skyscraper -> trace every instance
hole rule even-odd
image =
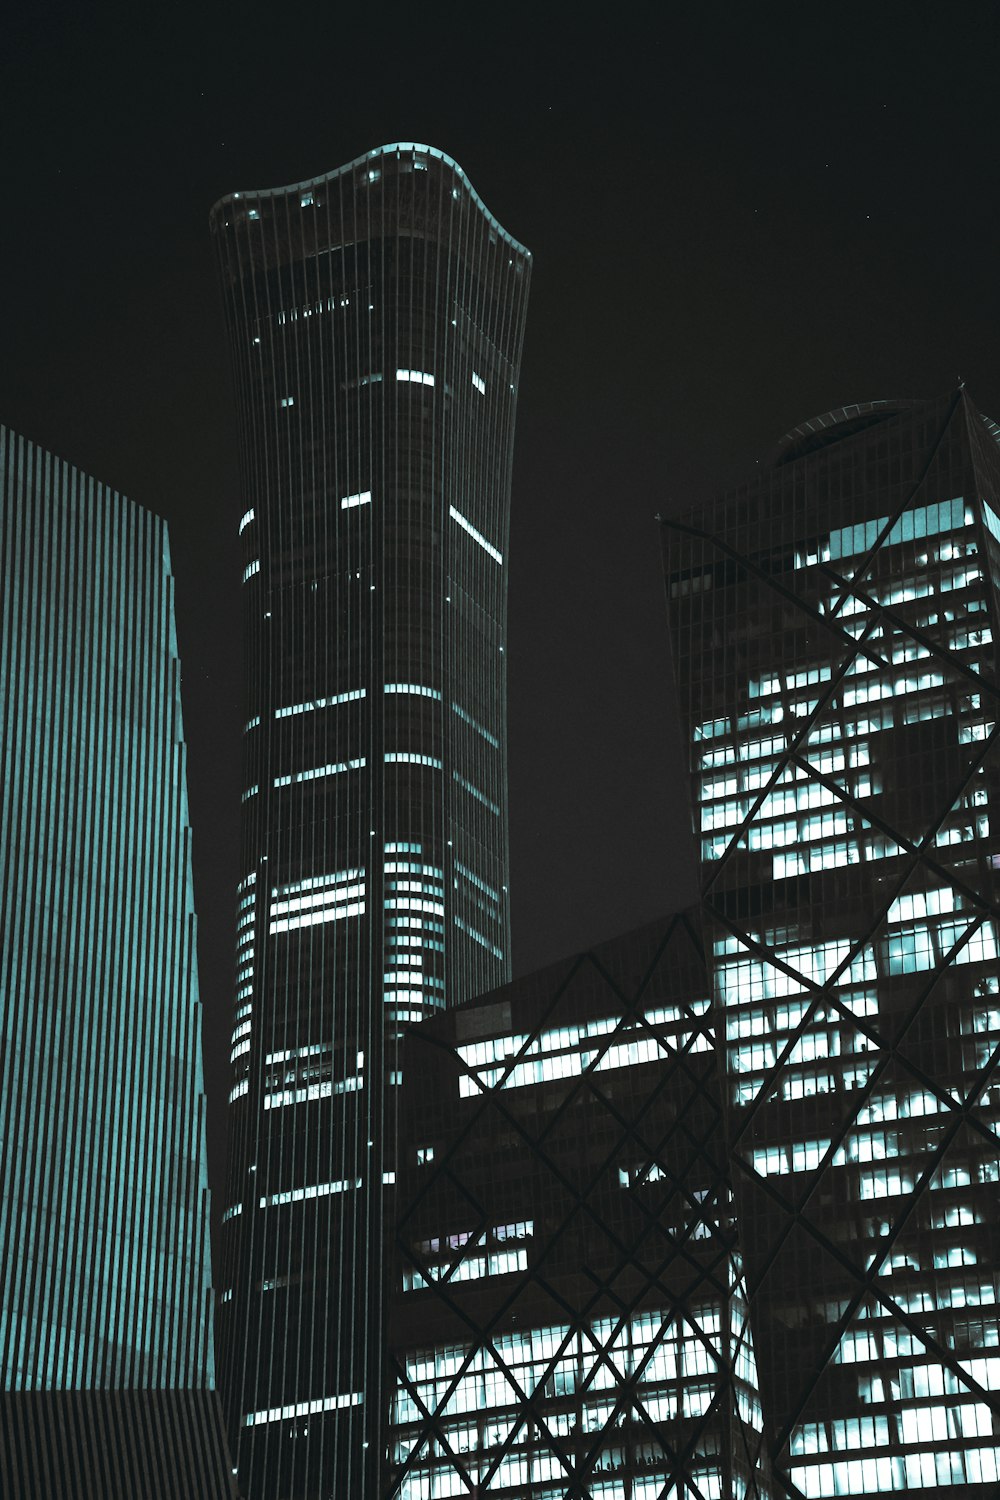
[[[185,1500],[194,1494],[224,1500],[232,1486],[215,1386],[201,1037],[180,686],[167,532],[162,521],[37,447],[0,427],[0,1169],[0,1488],[4,1495],[72,1500]]]
[[[392,1481],[385,1494],[411,1500],[453,1495],[502,1495],[509,1500],[686,1500],[760,1500],[769,1493],[755,1368],[732,1205],[713,1014],[696,910],[664,920],[492,992],[412,1030],[406,1043],[399,1244],[401,1256],[391,1335],[396,1384],[392,1416]]]
[[[775,1471],[793,1496],[858,1495],[932,1487],[949,1496],[995,1493],[1000,1435],[998,1304],[1000,1297],[1000,1127],[998,928],[1000,828],[996,647],[1000,576],[1000,428],[980,415],[962,390],[941,401],[860,403],[803,424],[786,438],[772,467],[719,502],[663,523],[674,663],[689,735],[715,1001],[726,1033],[730,1142],[764,1418]]]
[[[276,190],[231,195],[213,209],[239,415],[244,496],[242,520],[248,703],[231,1101],[230,1195],[224,1214],[227,1274],[221,1322],[229,1421],[250,1495],[375,1494],[383,1449],[384,1229],[392,1217],[402,1027],[499,983],[509,974],[505,691],[506,550],[514,415],[530,258],[488,211],[456,164],[438,150],[404,143],[381,148],[324,177]]]

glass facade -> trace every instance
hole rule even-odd
[[[414,1028],[406,1043],[397,1276],[390,1341],[396,1386],[388,1494],[404,1500],[494,1494],[513,1500],[657,1500],[662,1495],[734,1500],[769,1496],[756,1370],[731,1202],[718,1054],[696,912],[633,933]]]
[[[730,1145],[766,1432],[775,1472],[795,1496],[826,1497],[934,1487],[945,1494],[995,1493],[1000,1452],[1000,1221],[998,895],[1000,832],[996,652],[1000,574],[1000,459],[996,429],[960,391],[941,402],[861,404],[805,424],[787,437],[773,465],[742,490],[663,524],[674,666],[688,732],[714,996],[725,1045]]]
[[[0,427],[0,1199],[0,1491],[6,1495],[224,1497],[231,1490],[215,1384],[201,1045],[185,760],[166,524],[93,479]]]
[[[230,1194],[224,1216],[226,1283],[220,1311],[226,1397],[242,1482],[251,1496],[375,1495],[385,1446],[383,1226],[393,1218],[402,1028],[499,983],[509,974],[505,625],[510,464],[530,256],[495,221],[456,164],[436,150],[407,143],[382,148],[321,179],[278,190],[230,195],[213,210],[240,424],[244,502],[239,522],[247,647],[247,718],[231,1094]]]

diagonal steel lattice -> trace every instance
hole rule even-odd
[[[696,917],[672,919],[631,979],[622,975],[622,951],[585,955],[566,971],[485,997],[511,996],[517,1047],[488,1080],[456,1047],[454,1014],[412,1035],[406,1065],[411,1086],[407,1137],[415,1142],[435,1135],[434,1162],[409,1171],[401,1194],[400,1247],[402,1270],[424,1284],[397,1297],[392,1340],[396,1375],[393,1496],[476,1495],[546,1496],[761,1500],[768,1494],[749,1338],[726,1160],[717,1056]],[[491,1229],[502,1219],[531,1223],[533,1232],[521,1270],[495,1277],[481,1276]],[[559,1029],[586,1041],[576,1072],[525,1083],[523,1074]],[[463,1411],[463,1394],[481,1373],[498,1393],[496,1405]],[[526,1369],[511,1357],[526,1337],[545,1349]],[[436,1263],[432,1248],[446,1241],[450,1227],[470,1236]],[[472,1096],[455,1107],[456,1083],[463,1077]],[[425,1375],[434,1362],[448,1372],[433,1383]]]
[[[948,1013],[996,992],[996,962],[970,964],[973,942],[999,915],[990,837],[979,827],[985,786],[995,808],[997,687],[991,670],[975,669],[901,610],[882,601],[873,575],[894,566],[885,552],[894,529],[932,479],[940,445],[966,413],[959,392],[929,443],[918,471],[854,571],[817,560],[798,589],[716,535],[683,521],[664,521],[664,528],[715,554],[762,598],[780,598],[790,636],[797,627],[812,633],[811,660],[829,662],[831,673],[806,716],[797,717],[773,768],[718,860],[705,865],[704,916],[713,947],[729,939],[765,973],[783,977],[807,1000],[752,1098],[728,1105],[737,1215],[745,1245],[751,1321],[760,1348],[782,1347],[783,1369],[776,1358],[761,1365],[761,1391],[775,1477],[793,1497],[803,1493],[789,1472],[792,1440],[804,1421],[856,1415],[838,1360],[848,1338],[874,1328],[886,1373],[903,1366],[896,1353],[907,1338],[910,1361],[931,1356],[957,1397],[972,1397],[1000,1421],[1000,1400],[984,1381],[975,1354],[989,1335],[958,1323],[939,1301],[946,1278],[936,1272],[917,1293],[916,1267],[939,1264],[944,1236],[932,1213],[930,1194],[943,1186],[947,1164],[977,1164],[980,1185],[1000,1176],[997,1095],[1000,1029],[994,1015],[970,1046],[932,1044],[949,1033]],[[931,759],[921,776],[936,791],[918,829],[902,825],[852,789],[852,776],[825,773],[810,746],[813,731],[839,710],[845,683],[859,665],[892,674],[895,661],[931,660],[940,676],[956,744],[961,705],[974,693],[987,716],[982,738]],[[811,874],[772,888],[766,920],[749,921],[745,913],[749,835],[773,790],[794,780],[795,786],[819,786],[845,814],[853,837],[875,829],[895,852],[879,863],[878,894],[847,918],[816,907]],[[818,1025],[858,1037],[851,1089],[826,1098],[820,1157],[810,1171],[773,1175],[755,1165],[755,1153],[778,1141],[791,1151],[797,1120],[781,1086]],[[887,1200],[855,1206],[853,1222],[845,1224],[843,1183],[859,1127],[882,1094],[918,1090],[934,1117],[933,1128],[902,1125],[894,1134],[912,1173]],[[891,910],[904,894],[932,889],[949,891],[958,922],[954,940],[918,972],[888,980],[884,961]],[[964,1230],[969,1252],[995,1283],[999,1244],[995,1198],[979,1187],[980,1221]],[[834,967],[820,978],[789,959],[790,932],[803,947],[850,929]],[[844,986],[867,963],[881,996],[876,1015],[860,1015],[845,1001]],[[814,1324],[793,1339],[784,1328],[796,1290],[807,1309],[802,1266],[809,1266]],[[969,841],[956,855],[941,834],[957,809],[967,817]],[[915,1269],[902,1291],[889,1284],[889,1273],[900,1262]],[[815,607],[819,579],[831,590],[826,613]],[[994,561],[983,529],[977,534],[983,563]],[[890,1435],[899,1449],[907,1434],[894,1417]],[[989,493],[992,475],[976,474],[978,494]],[[989,623],[997,627],[996,599],[988,588]],[[857,896],[864,894],[864,864],[856,868]],[[729,1064],[738,1066],[738,1044],[729,1044]],[[716,975],[720,1012],[727,1002]],[[879,1319],[897,1337],[878,1334]]]

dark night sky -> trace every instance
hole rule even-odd
[[[980,408],[1000,419],[998,220],[1000,8],[977,0],[846,3],[623,4],[588,22],[581,7],[408,5],[76,5],[69,12],[40,0],[5,22],[0,71],[4,211],[0,236],[0,419],[169,518],[177,583],[210,1082],[213,1174],[218,1175],[231,976],[241,713],[235,424],[206,214],[223,192],[282,185],[335,168],[374,146],[399,139],[433,143],[456,158],[499,220],[536,255],[519,409],[510,557],[512,900],[518,973],[647,920],[694,893],[694,864],[670,687],[655,513],[692,502],[743,477],[793,423],[855,399],[940,394],[963,377]]]

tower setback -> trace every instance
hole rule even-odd
[[[509,974],[505,643],[508,516],[514,416],[530,256],[493,218],[456,164],[437,150],[407,143],[380,148],[326,176],[278,190],[230,195],[213,209],[239,418],[248,711],[232,1057],[230,1187],[224,1214],[226,1284],[221,1311],[225,1391],[242,1482],[251,1496],[374,1495],[380,1482],[385,1416],[385,1237],[393,1216],[402,1029],[503,981]]]

